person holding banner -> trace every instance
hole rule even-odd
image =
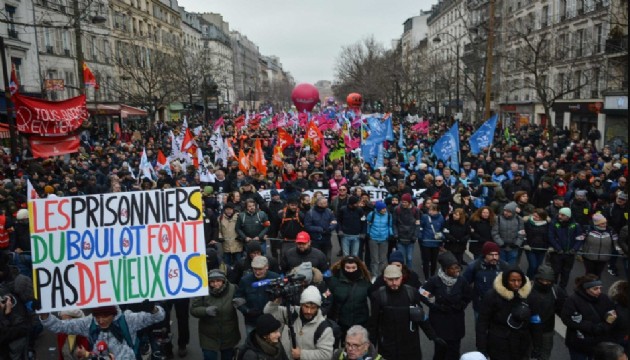
[[[164,309],[145,300],[142,304],[143,311],[137,312],[132,312],[128,310],[123,313],[116,305],[101,306],[93,309],[91,314],[82,318],[77,318],[62,320],[55,315],[46,313],[40,314],[40,320],[44,328],[55,333],[65,333],[69,335],[81,335],[87,337],[92,345],[103,342],[108,352],[113,355],[115,359],[136,359],[134,348],[137,340],[137,331],[163,320],[165,316]]]

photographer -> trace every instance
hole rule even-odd
[[[333,353],[334,337],[332,328],[326,324],[321,324],[326,320],[320,311],[321,301],[321,295],[318,289],[314,286],[310,286],[302,291],[300,298],[300,306],[288,306],[291,315],[287,314],[287,308],[279,306],[284,298],[280,297],[268,302],[264,309],[264,312],[272,315],[277,319],[284,324],[288,316],[296,317],[293,324],[295,331],[296,347],[292,346],[292,337],[289,327],[285,326],[282,333],[281,342],[290,359],[310,360],[313,359],[330,359]],[[322,332],[320,325],[325,327]]]
[[[28,335],[31,329],[31,321],[26,309],[14,294],[8,293],[0,296],[0,329],[3,329],[0,332],[0,359],[12,359],[25,358],[28,346]]]
[[[92,309],[92,314],[86,317],[66,320],[62,320],[55,316],[45,313],[40,315],[41,322],[46,329],[56,333],[65,333],[71,335],[81,335],[87,337],[92,345],[104,343],[108,353],[113,354],[116,359],[136,359],[134,348],[137,340],[137,331],[163,320],[165,315],[164,310],[159,306],[155,306],[146,300],[142,303],[143,311],[135,313],[130,311],[121,312],[117,306],[113,305]]]

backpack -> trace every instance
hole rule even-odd
[[[318,326],[314,333],[313,341],[315,346],[326,328],[330,327],[332,330],[334,338],[334,346],[336,347],[341,342],[342,338],[342,332],[341,328],[338,323],[331,319],[325,318]]]
[[[142,358],[139,351],[140,347],[140,338],[136,337],[135,344],[133,341],[129,329],[124,313],[111,323],[117,325],[120,329],[122,333],[124,339],[128,346],[133,350],[137,360],[141,360]],[[98,336],[100,329],[96,323],[94,321],[90,324],[89,335],[89,341],[92,346],[96,344]]]

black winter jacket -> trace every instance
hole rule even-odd
[[[607,295],[602,294],[597,298],[590,296],[583,289],[578,289],[575,293],[568,298],[563,307],[561,314],[561,318],[563,322],[567,327],[565,343],[568,348],[587,354],[591,355],[596,344],[603,341],[612,341],[613,339],[611,331],[613,327],[605,321],[607,311],[614,310],[614,304]]]

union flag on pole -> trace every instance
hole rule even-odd
[[[182,153],[190,152],[192,154],[196,154],[197,145],[194,139],[194,137],[192,133],[188,127],[185,132],[184,138],[182,143],[181,150]]]
[[[290,145],[294,145],[294,140],[292,136],[284,129],[282,128],[278,128],[278,144],[281,148],[281,150],[283,150]]]
[[[11,96],[12,95],[16,94],[19,90],[19,83],[17,77],[15,65],[13,62],[11,65],[11,71],[9,87]]]
[[[262,149],[262,145],[260,139],[256,139],[255,144],[254,157],[253,166],[257,169],[258,173],[263,174],[261,175],[266,176],[267,172],[266,160]]]
[[[319,152],[321,148],[321,144],[323,141],[323,136],[321,132],[317,126],[314,122],[310,122],[306,133],[305,140],[309,143],[311,147],[314,152]]]
[[[239,168],[243,173],[248,174],[250,166],[251,166],[249,156],[249,152],[247,156],[242,149],[240,149],[239,154],[238,160],[239,164]]]

